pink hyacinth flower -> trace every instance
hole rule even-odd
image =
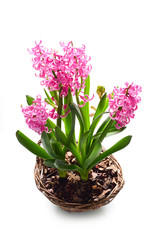
[[[125,83],[126,87],[125,88],[121,88],[115,87],[114,88],[113,92],[108,96],[109,98],[109,110],[111,119],[115,120],[116,122],[115,128],[119,129],[126,126],[125,125],[129,123],[131,118],[134,118],[135,114],[134,113],[136,109],[137,111],[138,105],[137,105],[141,100],[139,94],[142,90],[140,86],[133,83],[129,84],[128,82]]]
[[[22,112],[23,112],[25,119],[26,117],[26,122],[29,128],[30,128],[39,134],[40,134],[44,131],[46,131],[48,133],[50,132],[46,126],[45,127],[48,116],[48,114],[46,110],[46,103],[41,101],[41,96],[39,95],[38,94],[35,100],[34,100],[32,105],[22,108]]]
[[[50,111],[49,110],[48,116],[53,119],[57,119],[59,117],[58,112],[57,114],[54,108]]]
[[[79,107],[83,107],[87,102],[92,100],[94,97],[94,93],[91,99],[90,100],[88,95],[81,96],[83,95],[79,95],[80,97],[84,102],[82,105],[78,105]]]
[[[26,122],[29,128],[33,130],[39,134],[42,134],[43,130],[44,131],[50,134],[51,130],[49,131],[48,127],[45,126],[48,118],[57,119],[58,117],[58,115],[54,108],[50,111],[46,108],[46,105],[47,103],[41,100],[41,96],[39,95],[38,94],[35,100],[34,100],[32,105],[26,107],[22,107],[22,111],[26,120]]]
[[[33,56],[33,66],[36,71],[38,71],[38,77],[42,78],[41,85],[45,86],[51,91],[59,90],[61,85],[62,90],[61,91],[61,96],[67,96],[69,87],[71,90],[72,95],[75,95],[76,90],[82,90],[85,86],[85,80],[88,76],[91,70],[92,66],[88,64],[91,58],[87,56],[85,52],[85,48],[84,44],[81,48],[74,48],[72,42],[65,43],[61,42],[60,45],[63,50],[63,54],[59,54],[54,50],[45,48],[42,44],[42,40],[38,43],[36,43],[36,46],[29,51]]]

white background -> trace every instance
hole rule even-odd
[[[1,1],[0,12],[1,35],[0,40],[0,144],[1,160],[0,169],[1,195],[0,199],[1,239],[5,240],[52,239],[121,239],[125,240],[140,239],[160,239],[159,226],[160,206],[159,187],[160,183],[159,128],[159,114],[160,48],[160,1],[137,0],[131,1],[127,0],[97,1],[83,0],[79,1],[67,0],[23,1],[18,0],[10,1]],[[39,93],[43,94],[43,89],[40,85],[39,79],[35,77],[31,62],[31,58],[26,49],[33,47],[35,41],[42,40],[44,45],[49,48],[59,48],[59,42],[72,40],[75,46],[86,45],[87,54],[91,56],[93,69],[91,75],[91,93],[95,92],[97,85],[104,85],[109,93],[116,85],[123,86],[125,81],[134,82],[142,86],[143,90],[141,95],[142,100],[136,113],[136,117],[131,122],[126,131],[117,136],[106,139],[103,145],[106,147],[117,141],[122,137],[131,134],[133,138],[131,144],[124,150],[114,154],[123,168],[125,186],[112,203],[96,211],[72,214],[63,211],[50,203],[36,188],[33,176],[33,170],[35,162],[35,157],[21,146],[16,139],[15,133],[18,128],[34,140],[38,142],[39,136],[28,128],[25,123],[20,108],[21,103],[25,106],[25,94],[34,96]],[[96,96],[92,103],[97,100]]]

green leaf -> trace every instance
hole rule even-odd
[[[98,141],[97,141],[93,148],[92,149],[92,150],[88,158],[84,161],[83,168],[86,169],[87,169],[89,165],[93,162],[100,153],[102,149],[101,143]]]
[[[80,169],[81,170],[79,167],[80,166],[74,165],[69,165],[66,161],[62,160],[60,160],[48,159],[44,161],[44,164],[49,167],[56,168],[59,170],[63,170],[72,171]]]
[[[80,175],[84,176],[82,175],[84,175],[84,170],[77,165],[72,164],[68,164],[68,163],[64,161],[56,160],[55,165],[55,167],[59,170],[67,171],[65,170],[70,171],[76,171],[80,173]]]
[[[121,132],[127,128],[125,127],[121,127],[123,128],[118,129],[115,127],[116,121],[114,121],[108,132],[107,136],[109,136],[115,134],[119,132]],[[97,133],[102,132],[105,128],[107,124],[110,119],[110,117],[108,117],[101,125],[97,131]],[[110,133],[112,134],[109,134]]]
[[[103,115],[107,113],[105,112],[103,112],[103,113],[96,117],[93,121],[90,127],[90,131],[93,133],[102,116]]]
[[[20,131],[19,130],[16,132],[16,136],[19,142],[27,149],[34,154],[44,159],[47,159],[52,157],[41,147],[37,144],[35,143]]]
[[[46,132],[44,130],[41,137],[42,143],[42,144],[44,148],[48,153],[49,155],[55,159],[63,159],[62,156],[57,155],[55,152],[54,153],[50,144],[49,138]]]
[[[58,98],[57,91],[56,90],[54,91],[49,91],[50,94],[53,98],[54,96],[55,101],[56,99],[57,104],[57,106],[59,102],[57,101],[59,101]]]
[[[104,112],[105,112],[106,108],[107,109],[109,100],[106,96],[106,93],[105,93],[100,100],[100,101],[97,108],[93,118],[93,120],[98,116]]]
[[[89,129],[90,133],[88,137],[87,148],[87,153],[89,151],[91,144],[93,133],[95,129],[103,114],[107,114],[104,112],[103,113],[96,117],[93,121]]]
[[[57,168],[59,170],[63,170],[72,171],[80,169],[81,170],[79,167],[80,166],[74,165],[69,165],[66,161],[62,160],[61,160],[48,159],[44,161],[44,164],[49,167],[53,168]]]
[[[61,143],[56,141],[54,137],[50,139],[50,143],[53,150],[56,154],[62,156],[64,158],[65,157],[63,151]]]
[[[106,136],[112,125],[114,121],[115,120],[110,119],[107,123],[107,124],[99,138],[99,140],[101,143]]]
[[[110,148],[101,154],[93,161],[92,161],[88,167],[88,170],[92,169],[95,165],[97,165],[100,161],[104,159],[108,156],[124,148],[130,143],[132,136],[127,136],[125,137],[119,141],[114,145]]]
[[[81,138],[80,143],[80,149],[82,157],[83,162],[84,161],[86,157],[86,149],[88,137],[90,133],[90,131],[88,131],[84,133]]]
[[[111,127],[108,131],[108,132],[105,137],[108,137],[119,133],[125,130],[127,128],[125,127],[119,129],[113,128]],[[95,134],[92,138],[94,140],[100,137],[100,135],[104,132],[99,132]]]
[[[125,130],[126,128],[127,127],[123,127],[119,129],[118,129],[114,127],[111,127],[108,132],[106,136],[107,137],[117,134]]]
[[[66,135],[68,136],[71,130],[72,126],[72,115],[70,111],[67,116],[62,119],[64,123],[65,131]]]
[[[63,145],[65,145],[73,154],[77,161],[81,166],[82,163],[82,159],[80,154],[75,146],[70,142],[68,142],[68,140],[66,136],[58,126],[56,126],[55,131],[56,137],[59,142]]]
[[[79,148],[79,144],[81,140],[81,136],[83,135],[84,131],[84,123],[83,118],[79,109],[76,104],[72,103],[69,105],[69,106],[73,115],[74,113],[77,117],[80,124],[80,130],[78,144],[78,150]]]
[[[103,131],[107,124],[110,119],[110,117],[107,117],[107,119],[105,119],[98,129],[97,132],[98,133]]]
[[[54,128],[55,130],[56,124],[54,124],[48,117],[46,124],[47,122],[48,127],[53,130]]]
[[[104,111],[107,109],[108,105],[108,101],[109,101],[106,97],[106,93],[105,93],[100,100],[100,101],[96,110],[92,123],[90,127],[90,129],[92,128],[90,135],[88,139],[87,152],[88,152],[91,145],[92,138],[93,134],[95,128],[99,122],[101,118],[104,113],[109,113]]]
[[[47,167],[56,168],[55,163],[55,159],[48,159],[44,161],[44,163]]]
[[[48,134],[49,138],[52,139],[50,138],[55,137],[55,133],[54,130],[56,125],[48,118],[46,122],[46,125],[44,126],[48,127],[49,132],[51,130],[53,130],[49,133]]]
[[[61,127],[56,126],[55,131],[55,135],[57,139],[57,141],[58,141],[63,145],[67,146],[68,144],[67,137],[66,136],[60,128]]]
[[[72,103],[69,105],[69,106],[71,110],[71,112],[73,112],[77,117],[80,124],[81,134],[85,133],[84,132],[84,122],[80,111],[76,104]]]
[[[80,167],[79,166],[71,164],[69,164],[65,161],[56,160],[55,165],[58,169],[66,170],[70,171],[72,170],[76,170]]]
[[[95,140],[99,138],[102,133],[103,132],[98,132],[100,133],[95,133],[97,134],[93,135],[92,139]]]
[[[48,101],[45,101],[55,108],[57,108],[57,107],[49,95],[45,89],[44,90],[44,91],[47,97]]]
[[[108,119],[105,119],[98,129],[96,133],[92,138],[93,140],[93,145],[95,142],[95,140],[99,138],[102,133],[104,129],[108,123],[110,119],[110,117],[106,118]]]
[[[32,97],[28,95],[26,95],[26,100],[28,105],[32,105],[32,104],[35,99]]]

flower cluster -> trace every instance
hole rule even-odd
[[[58,118],[58,114],[56,113],[54,108],[50,111],[48,111],[46,107],[46,103],[41,101],[41,96],[39,95],[38,94],[35,100],[34,100],[32,105],[26,107],[22,107],[22,111],[24,115],[25,119],[26,117],[26,122],[29,127],[30,128],[39,134],[40,134],[44,131],[48,133],[50,132],[48,128],[47,126],[46,128],[46,124],[48,117],[54,118],[52,119]]]
[[[66,45],[64,42],[60,42],[60,46],[62,47],[64,54],[62,55],[58,54],[55,50],[51,49],[51,50],[47,49],[42,46],[42,42],[42,41],[38,44],[33,48],[29,52],[34,55],[32,60],[34,69],[38,70],[39,74],[38,76],[44,80],[41,81],[41,85],[45,86],[51,91],[59,90],[61,88],[61,96],[67,96],[69,87],[70,87],[72,95],[75,95],[76,90],[79,91],[85,87],[85,80],[90,72],[92,67],[88,63],[90,59],[85,52],[85,44],[80,48],[74,48],[72,42],[68,42]]]
[[[122,88],[114,87],[113,93],[109,94],[109,107],[110,117],[114,120],[115,120],[117,124],[114,126],[118,129],[122,128],[123,127],[130,122],[130,118],[134,118],[135,115],[134,112],[138,107],[137,105],[141,100],[140,96],[138,95],[141,91],[141,87],[132,83],[130,84],[127,82],[125,83],[126,87],[124,88]]]

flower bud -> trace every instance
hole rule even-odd
[[[96,93],[97,93],[100,99],[101,99],[103,95],[105,92],[105,87],[101,86],[98,86],[97,89]]]

